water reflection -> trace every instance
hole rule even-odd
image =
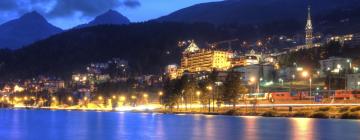
[[[329,120],[298,118],[279,118],[245,117],[215,116],[199,115],[181,115],[153,114],[149,113],[145,114],[131,113],[103,112],[49,111],[25,110],[0,110],[0,140],[10,140],[14,139],[19,140],[35,139],[68,140],[95,140],[99,139],[114,140],[122,139],[137,140],[226,140],[231,139],[267,140],[292,139],[297,140],[332,139],[336,140],[341,139],[345,140],[360,139],[359,131],[360,125],[360,121],[338,120]]]
[[[306,118],[291,118],[290,121],[292,133],[291,131],[291,137],[295,140],[311,140],[315,139],[315,136],[313,136],[317,133],[314,133],[314,119]]]
[[[244,123],[245,131],[243,139],[245,139],[258,140],[257,127],[257,123],[258,117],[254,117],[248,116],[250,117],[242,117],[245,119]]]

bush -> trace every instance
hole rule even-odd
[[[339,112],[343,113],[341,112],[346,112],[351,108],[347,106],[344,107],[341,107],[339,110]]]
[[[325,112],[316,112],[312,114],[311,113],[310,118],[325,118],[323,119],[328,118],[329,118],[329,114]]]
[[[332,109],[331,108],[331,107],[321,107],[317,110],[319,111],[326,112]]]
[[[293,116],[294,117],[306,117],[310,114],[307,112],[297,111],[299,112],[294,113]]]
[[[236,109],[232,109],[227,111],[223,114],[226,115],[240,115],[240,114]]]
[[[360,106],[358,106],[351,108],[350,111],[353,112],[360,111]]]
[[[360,119],[360,114],[356,112],[346,112],[342,114],[341,114],[340,118],[343,119]]]
[[[276,117],[277,116],[277,112],[273,111],[267,111],[263,113],[262,116],[265,117]]]

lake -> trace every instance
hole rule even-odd
[[[65,111],[35,110],[18,110],[0,109],[0,140],[102,140],[199,140],[238,140],[242,139],[257,140],[280,140],[285,139],[306,140],[321,139],[328,140],[333,139],[352,140],[356,140],[360,139],[360,121],[354,120],[332,120],[299,118],[275,118],[253,117],[212,116],[208,115],[180,115],[166,114],[144,113],[107,112]]]

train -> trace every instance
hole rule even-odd
[[[283,92],[279,92],[259,93],[254,93],[246,94],[245,97],[248,100],[267,100],[271,101],[282,100],[307,100],[314,99],[312,100],[332,99],[338,99],[347,100],[356,99],[360,99],[360,90],[330,90],[332,91],[326,90],[322,90],[324,91],[318,90],[317,90],[310,92],[313,94],[309,95],[310,91],[301,91]]]

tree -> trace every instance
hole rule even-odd
[[[198,84],[195,78],[192,77],[188,75],[185,75],[181,77],[180,82],[181,93],[181,97],[183,97],[186,109],[187,109],[189,103],[193,103],[193,101],[195,94],[198,89]]]
[[[181,98],[181,84],[180,80],[177,79],[173,80],[168,79],[164,81],[163,92],[164,94],[162,100],[164,105],[172,110],[175,105],[179,106],[179,101],[178,103],[180,96]]]
[[[233,71],[230,71],[228,74],[228,75],[224,84],[223,100],[225,102],[229,102],[233,104],[233,106],[234,110],[238,101],[239,97],[242,97],[244,100],[245,94],[249,93],[248,92],[248,89],[244,86],[241,83],[240,74]]]

